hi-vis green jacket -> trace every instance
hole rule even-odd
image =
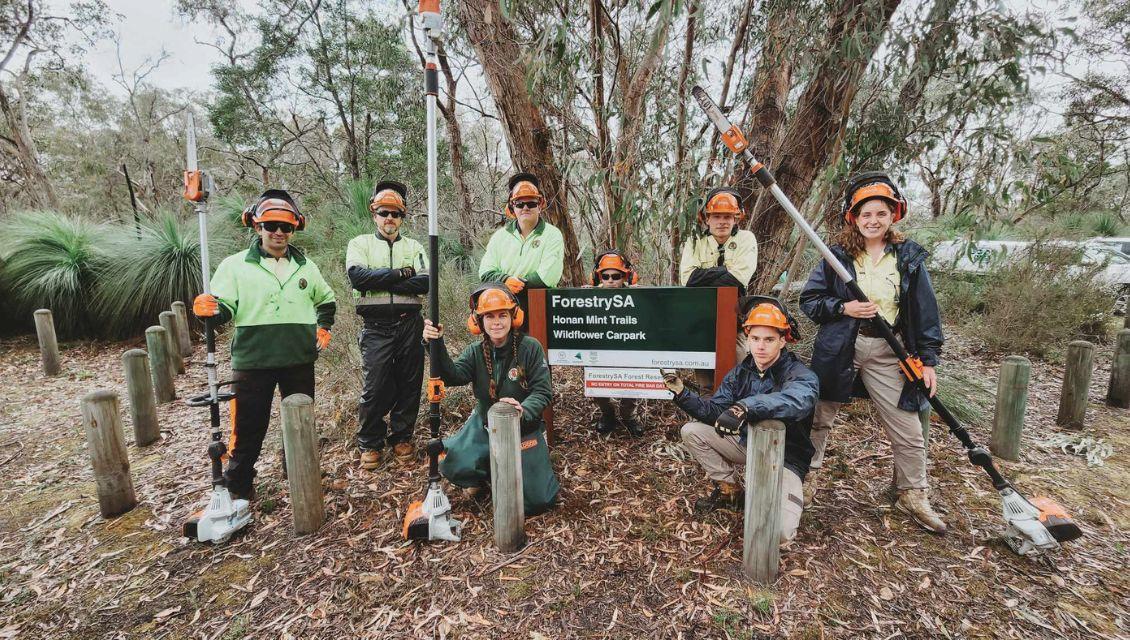
[[[212,293],[219,301],[219,324],[234,321],[235,331],[231,346],[232,370],[277,368],[312,363],[317,359],[316,334],[318,326],[328,329],[333,325],[336,309],[335,296],[316,265],[294,246],[288,248],[286,270],[277,276],[272,266],[274,259],[261,250],[261,242],[257,239],[249,250],[229,256],[222,261],[211,280]]]
[[[418,313],[423,303],[423,296],[428,290],[428,276],[423,248],[418,242],[399,233],[393,242],[375,232],[353,238],[348,244],[345,258],[347,275],[353,288],[353,295],[357,313],[365,319],[395,317],[407,312]],[[416,274],[408,279],[403,276],[400,269],[411,266]]]
[[[479,277],[482,282],[503,282],[509,275],[527,280],[527,286],[535,288],[548,288],[557,286],[562,274],[564,257],[564,242],[562,233],[542,217],[531,233],[523,241],[516,220],[510,220],[492,235],[480,264]]]

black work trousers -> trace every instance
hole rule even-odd
[[[269,423],[276,385],[282,398],[299,393],[314,397],[314,364],[310,363],[283,368],[232,370],[236,398],[231,401],[232,428],[228,450],[229,458],[225,476],[229,490],[234,494],[245,496],[249,495],[256,473],[254,467],[260,455]]]
[[[418,414],[421,396],[424,361],[424,348],[422,342],[423,318],[419,312],[386,319],[367,319],[359,339],[363,369],[363,380],[359,408],[358,446],[365,450],[379,450],[411,439]]]

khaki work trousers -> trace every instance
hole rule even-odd
[[[742,485],[737,467],[744,467],[746,460],[746,447],[741,444],[737,436],[725,436],[718,434],[713,426],[696,421],[685,424],[681,430],[682,443],[714,482],[725,482]],[[782,473],[781,492],[781,542],[787,542],[795,536],[803,510],[802,484],[801,477],[786,467]]]
[[[898,409],[898,403],[905,381],[896,356],[884,339],[861,336],[856,339],[854,364],[871,399],[880,416],[880,420],[890,441],[895,469],[896,489],[927,489],[925,445],[919,413]],[[811,439],[816,450],[810,465],[813,470],[821,467],[829,433],[841,403],[820,400],[816,407],[811,434]]]

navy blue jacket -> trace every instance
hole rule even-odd
[[[836,311],[838,303],[854,300],[846,286],[824,259],[812,271],[800,298],[800,308],[814,322],[820,325],[815,340],[811,365],[820,381],[820,398],[827,401],[849,402],[853,392],[866,398],[866,393],[857,382],[857,372],[854,366],[854,348],[861,321]],[[897,304],[899,308],[894,330],[910,355],[919,357],[925,366],[937,366],[944,340],[938,304],[925,263],[929,253],[915,242],[907,240],[897,244],[888,245],[888,251],[895,251],[900,278]],[[918,411],[928,400],[909,379],[904,385],[898,405],[903,410]],[[854,261],[840,245],[830,247],[833,253],[854,277]]]
[[[784,466],[794,472],[803,480],[815,451],[810,439],[811,424],[818,396],[818,377],[793,354],[785,349],[774,364],[765,372],[759,371],[752,357],[748,356],[725,376],[717,391],[712,396],[702,397],[685,389],[674,398],[677,405],[697,420],[713,426],[721,413],[738,402],[747,408],[747,423],[770,419],[781,420],[786,426]],[[743,432],[739,442],[744,445],[747,438]]]

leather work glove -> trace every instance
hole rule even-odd
[[[526,281],[520,277],[510,276],[505,279],[504,284],[514,295],[518,295],[526,287]]]
[[[666,388],[676,395],[679,395],[684,389],[684,385],[676,370],[662,372],[663,381]]]
[[[327,348],[331,340],[331,334],[329,330],[321,327],[318,327],[316,334],[316,341],[317,349],[319,352]]]
[[[408,266],[399,269],[401,277],[404,279],[408,279],[414,277],[416,274],[415,270],[412,266]]]
[[[736,436],[741,434],[745,426],[745,418],[747,410],[742,404],[734,404],[721,414],[718,418],[715,424],[715,428],[718,434],[724,436]]]
[[[210,294],[200,294],[193,300],[193,314],[199,318],[207,318],[219,315],[219,306],[217,298]]]

